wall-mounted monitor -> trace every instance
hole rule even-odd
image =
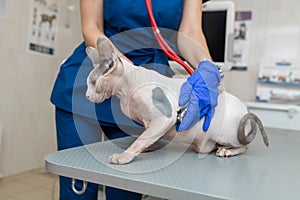
[[[209,1],[203,4],[203,12],[202,21],[203,31],[205,35],[212,60],[220,66],[224,70],[230,70],[233,63],[234,63],[233,54],[233,47],[234,35],[233,37],[234,29],[234,24],[235,12],[234,3],[230,1]]]

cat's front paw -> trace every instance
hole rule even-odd
[[[109,157],[109,162],[113,164],[117,164],[119,165],[126,164],[130,162],[135,158],[134,153],[126,152],[126,151],[121,154],[113,154],[113,155]]]

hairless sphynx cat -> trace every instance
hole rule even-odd
[[[109,161],[114,164],[125,164],[130,162],[137,156],[146,149],[161,138],[169,140],[184,145],[191,146],[196,152],[203,153],[209,153],[217,149],[216,155],[222,157],[234,156],[242,153],[246,151],[248,145],[254,138],[258,127],[262,135],[265,146],[269,145],[268,137],[259,118],[252,113],[249,113],[246,106],[236,97],[224,91],[219,91],[218,103],[208,131],[202,131],[203,119],[187,131],[177,132],[175,125],[177,121],[177,112],[180,108],[178,102],[181,85],[184,83],[185,79],[176,79],[166,77],[152,70],[149,70],[142,67],[138,67],[118,57],[113,46],[109,40],[103,37],[99,37],[97,41],[97,48],[87,47],[86,51],[93,64],[94,68],[90,73],[87,80],[88,90],[87,88],[86,96],[89,100],[96,103],[100,103],[115,94],[120,100],[121,108],[125,115],[138,122],[144,125],[145,130],[123,153],[110,156]]]

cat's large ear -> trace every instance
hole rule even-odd
[[[86,48],[86,53],[91,60],[93,64],[94,67],[99,66],[99,55],[97,49],[94,48],[90,46],[89,46],[87,47]]]
[[[114,47],[110,41],[106,38],[102,36],[99,36],[97,40],[97,46],[98,52],[100,56],[100,58],[106,60],[113,59],[113,56],[115,52],[113,51],[115,51]]]

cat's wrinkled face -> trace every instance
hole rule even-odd
[[[118,60],[118,58],[115,53],[113,47],[107,39],[99,37],[97,41],[97,48],[89,47],[86,48],[87,55],[91,60],[93,64],[94,68],[90,73],[87,79],[87,85],[88,87],[86,93],[86,97],[91,101],[96,103],[100,103],[111,96],[112,91],[112,87],[108,87],[108,81],[110,77],[111,73],[116,67]]]

